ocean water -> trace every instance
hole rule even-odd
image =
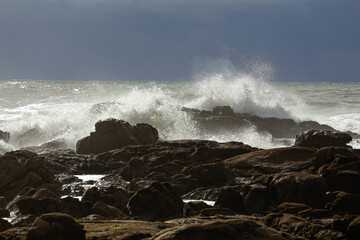
[[[166,82],[150,81],[104,81],[22,80],[0,80],[0,130],[11,132],[11,138],[9,143],[0,140],[0,153],[28,146],[36,146],[46,142],[57,140],[63,143],[64,147],[75,148],[76,141],[88,135],[94,128],[94,124],[99,120],[111,117],[124,120],[134,124],[141,122],[149,123],[158,129],[160,138],[164,140],[191,139],[206,139],[220,141],[240,141],[255,147],[269,148],[288,145],[278,139],[273,139],[271,135],[258,133],[255,128],[241,129],[237,131],[220,133],[216,135],[199,135],[199,130],[191,117],[186,112],[182,111],[182,107],[196,108],[202,110],[211,110],[214,106],[229,105],[237,112],[253,114],[264,117],[291,118],[297,121],[308,120],[314,120],[320,123],[327,124],[339,130],[360,133],[360,83],[328,83],[288,82],[284,83],[267,81],[251,74],[225,73],[221,72],[196,76],[192,81],[177,82],[171,81]],[[356,140],[352,142],[353,147],[360,148],[360,142]]]

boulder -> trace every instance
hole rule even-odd
[[[327,190],[327,186],[326,182],[324,178],[318,175],[311,174],[304,172],[288,172],[284,173],[279,173],[274,175],[272,181],[270,182],[269,189],[270,199],[277,205],[284,202],[293,202],[306,204],[313,208],[323,208],[325,204],[325,197]]]
[[[117,149],[129,145],[143,145],[154,144],[158,139],[158,133],[156,129],[149,125],[143,123],[132,126],[127,122],[120,120],[112,119],[108,119],[103,121],[98,121],[95,125],[95,132],[90,133],[90,135],[78,141],[76,145],[76,153],[81,154],[102,153],[113,149]]]
[[[27,235],[27,240],[50,240],[48,239],[56,240],[60,240],[64,239],[71,240],[85,240],[85,232],[82,225],[75,219],[68,214],[56,213],[50,213],[42,215],[35,220],[32,226]]]
[[[245,211],[243,198],[240,192],[228,187],[223,189],[222,189],[216,201],[214,206],[219,206],[231,209],[233,211],[236,213],[242,213]]]
[[[339,132],[327,130],[309,130],[300,134],[296,135],[296,138],[294,146],[312,147],[319,148],[327,147],[331,146],[338,147],[348,147],[347,145],[352,139],[351,135],[347,133],[343,132]]]
[[[0,140],[4,140],[2,141],[7,142],[10,140],[10,133],[9,132],[5,132],[0,130]]]
[[[184,203],[181,198],[174,190],[170,184],[166,183],[155,182],[150,185],[140,188],[130,199],[128,203],[128,211],[132,216],[136,216],[144,220],[156,220],[166,218],[182,216]]]
[[[154,240],[206,240],[210,239],[215,240],[224,240],[222,239],[231,240],[248,240],[252,239],[273,240],[284,240],[289,238],[284,237],[279,233],[272,229],[267,227],[262,224],[258,222],[244,217],[239,219],[212,220],[204,223],[192,224],[174,227],[165,229],[159,232],[151,239]]]

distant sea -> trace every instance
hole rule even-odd
[[[310,120],[329,125],[338,130],[355,132],[360,134],[360,83],[296,82],[279,82],[259,81],[247,75],[241,75],[229,77],[221,74],[212,75],[192,81],[180,82],[170,81],[166,82],[150,81],[98,81],[28,80],[0,80],[0,130],[10,132],[11,138],[9,143],[0,140],[0,153],[28,146],[32,146],[55,140],[61,141],[69,148],[75,148],[76,141],[94,131],[94,124],[100,119],[115,118],[124,120],[134,124],[142,122],[151,124],[158,129],[160,138],[164,140],[191,139],[206,139],[220,141],[240,141],[255,147],[267,148],[283,146],[285,141],[280,141],[272,138],[271,134],[260,134],[253,128],[215,135],[198,135],[198,130],[193,120],[186,112],[182,111],[182,107],[194,108],[202,110],[211,110],[216,106],[230,105],[237,113],[249,113],[263,117],[291,118],[297,121]],[[360,148],[360,143],[357,139],[351,143],[353,147]]]

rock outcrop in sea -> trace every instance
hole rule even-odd
[[[0,157],[0,239],[162,239],[345,239],[356,240],[359,235],[360,195],[360,150],[346,146],[350,136],[346,133],[311,130],[300,135],[297,146],[271,149],[260,149],[238,142],[219,142],[203,140],[189,140],[167,141],[158,140],[156,128],[143,124],[133,126],[123,121],[111,119],[98,122],[94,133],[78,142],[77,151],[66,149],[53,149],[39,153],[23,150],[9,152]],[[195,112],[204,125],[213,129],[225,127],[220,123],[249,124],[249,116],[235,114],[230,107],[219,107],[210,112]],[[262,126],[271,125],[272,129],[263,128],[282,136],[287,125],[282,125],[281,120],[265,119]],[[78,175],[99,174],[104,175],[99,182],[88,182],[82,185]],[[289,131],[308,130],[300,124],[288,123],[295,128]],[[321,135],[326,135],[326,140],[317,140]],[[314,135],[315,141],[309,141]]]

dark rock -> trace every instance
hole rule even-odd
[[[234,211],[228,208],[220,207],[213,207],[209,208],[205,208],[200,211],[200,215],[205,216],[209,216],[222,215],[226,216],[229,215],[233,215],[235,214]]]
[[[129,145],[141,145],[154,144],[158,139],[158,133],[156,129],[151,126],[147,124],[137,124],[136,126],[132,126],[128,123],[124,121],[120,120],[113,119],[109,119],[104,121],[98,121],[95,125],[95,132],[92,132],[89,136],[82,139],[77,142],[76,147],[76,153],[81,154],[102,153],[113,149],[117,149]]]
[[[325,195],[327,191],[327,186],[324,178],[320,176],[303,172],[288,172],[284,173],[279,173],[274,175],[269,187],[270,198],[274,200],[277,205],[283,202],[290,202],[303,203],[308,205],[314,208],[323,208],[325,204]]]
[[[289,202],[285,202],[283,203],[282,203],[272,210],[272,212],[277,213],[284,213],[293,214],[297,214],[302,211],[312,209],[308,205],[300,203]]]
[[[262,214],[266,211],[269,201],[269,195],[267,187],[258,184],[256,185],[250,186],[250,190],[246,193],[244,201],[245,208],[248,213],[253,214],[253,213],[258,214]]]
[[[12,227],[12,225],[7,221],[1,218],[0,219],[0,232],[4,231]]]
[[[50,240],[48,239],[59,240],[63,239],[72,240],[85,240],[85,232],[82,225],[79,222],[69,215],[65,214],[57,213],[50,213],[42,215],[36,219],[32,225],[32,227],[29,231],[27,235],[27,240]]]
[[[352,140],[352,138],[349,133],[331,131],[327,130],[310,130],[295,136],[297,137],[296,138],[294,146],[314,147],[319,148],[327,147],[331,146],[338,147],[348,147],[347,144],[348,143]]]
[[[312,222],[301,217],[291,214],[272,213],[267,215],[264,219],[265,224],[270,227],[272,227],[282,232],[288,233],[293,235],[307,239],[316,239],[315,236],[322,230],[324,230],[324,227],[322,225],[313,223]]]
[[[290,148],[282,148],[256,151],[236,156],[225,160],[224,163],[228,168],[232,169],[234,173],[238,176],[249,176],[279,173],[279,172],[284,171],[300,171],[310,166],[315,155],[316,150],[311,148],[297,147]]]
[[[5,132],[0,130],[0,140],[4,140],[2,141],[7,142],[10,140],[10,133],[9,132]]]
[[[349,225],[347,229],[347,235],[349,239],[354,240],[359,239],[360,233],[360,216],[357,217],[357,218],[352,221]]]
[[[184,204],[183,212],[183,216],[185,217],[198,215],[202,209],[208,208],[212,207],[211,206],[202,201],[191,201]]]
[[[108,219],[122,219],[127,216],[119,209],[113,206],[108,205],[101,201],[99,201],[95,203],[92,208],[92,213],[95,214],[102,216]]]
[[[169,184],[163,183],[155,182],[148,186],[144,187],[138,190],[130,199],[128,203],[128,211],[132,216],[136,216],[146,220],[154,220],[171,217],[182,216],[183,208],[184,204],[180,197]]]
[[[228,187],[223,189],[222,190],[215,203],[215,206],[219,206],[231,209],[233,211],[236,213],[242,213],[245,211],[243,198],[240,192]]]
[[[327,197],[329,200],[326,207],[331,211],[337,213],[345,213],[356,214],[360,214],[360,194],[352,194],[344,192],[338,191],[336,192],[329,193]]]
[[[15,219],[11,221],[12,225],[17,227],[22,226],[28,226],[34,222],[37,216],[36,216],[32,214],[28,214],[26,215],[21,215],[16,217]]]
[[[234,179],[233,175],[230,169],[226,168],[224,164],[220,162],[216,163],[211,163],[192,166],[184,168],[183,172],[181,172],[185,175],[188,175],[199,183],[199,186],[214,186],[223,185],[227,183],[231,184],[234,180]]]
[[[18,151],[14,152],[10,152],[0,158],[0,191],[7,201],[9,201],[15,197],[19,192],[27,187],[37,188],[42,187],[50,189],[54,192],[59,193],[60,191],[61,185],[56,179],[53,173],[50,172],[45,166],[44,162],[38,158],[36,154],[26,151]]]
[[[0,218],[5,218],[10,217],[10,213],[8,209],[4,208],[0,208]]]
[[[94,203],[100,201],[101,201],[108,205],[113,206],[121,210],[125,208],[128,202],[130,197],[128,192],[122,188],[118,187],[116,187],[110,186],[112,187],[97,189],[99,188],[93,187],[87,190],[84,194],[82,198],[82,202],[86,202],[88,201]]]
[[[64,213],[70,214],[75,217],[80,218],[90,214],[91,204],[87,203],[80,202],[79,199],[70,197],[65,197],[67,198],[62,198],[57,207],[59,212]]]
[[[235,115],[233,109],[229,106],[218,106],[214,108],[213,107],[212,114],[216,115],[227,116],[233,116]]]
[[[360,172],[349,170],[341,170],[337,171],[327,171],[323,174],[322,175],[325,179],[330,190],[333,191],[344,191],[350,193],[360,193],[360,184],[353,184],[356,183],[360,183]]]
[[[290,239],[282,236],[281,234],[270,228],[268,228],[262,224],[253,220],[244,218],[242,219],[237,219],[215,220],[199,224],[192,224],[170,228],[168,228],[157,233],[151,240],[194,240],[192,239],[201,240],[207,240],[211,239],[216,240],[223,240],[221,239],[234,240],[267,239],[271,240]]]

